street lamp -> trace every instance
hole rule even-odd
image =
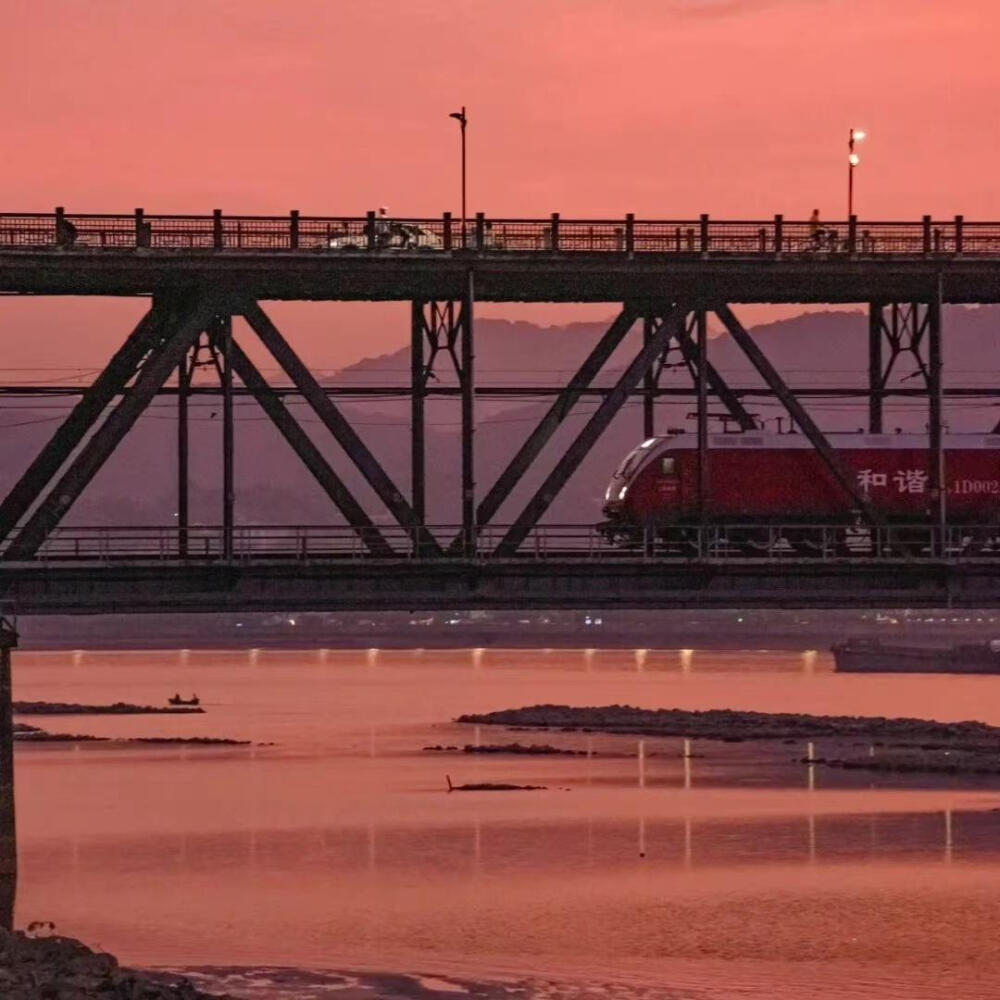
[[[849,135],[849,154],[848,161],[849,165],[848,188],[848,220],[853,214],[853,193],[854,171],[860,162],[860,156],[854,152],[856,142],[860,142],[865,139],[867,134],[864,130],[852,128]]]
[[[461,128],[461,199],[462,247],[465,248],[467,239],[466,232],[466,132],[467,122],[466,109],[463,105],[460,112],[450,113],[449,117],[457,120]]]

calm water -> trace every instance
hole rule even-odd
[[[208,711],[201,716],[44,719],[45,729],[101,735],[203,735],[242,738],[273,745],[218,749],[83,745],[20,746],[16,755],[21,853],[18,922],[43,919],[136,965],[277,967],[420,972],[431,997],[470,981],[504,983],[516,995],[577,996],[588,986],[604,994],[697,998],[996,997],[1000,985],[1000,781],[956,784],[807,769],[799,746],[699,743],[685,762],[679,740],[645,740],[640,759],[636,739],[568,734],[533,735],[453,724],[456,714],[545,702],[776,710],[981,720],[1000,725],[1000,677],[838,677],[823,653],[663,651],[314,651],[18,653],[14,669],[15,698],[158,703],[176,691],[199,694]],[[596,757],[488,758],[424,752],[423,745],[511,741],[547,741],[596,753]],[[549,791],[446,794],[445,774],[457,782],[498,781],[548,785]],[[284,996],[272,977],[259,976],[248,996]],[[323,996],[314,979],[291,981],[289,996]]]

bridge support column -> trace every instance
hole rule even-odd
[[[234,556],[234,518],[235,496],[234,463],[233,361],[232,316],[216,316],[213,325],[213,334],[217,348],[221,356],[223,400],[223,557],[229,561]]]
[[[17,868],[17,857],[13,757],[13,732],[11,666],[11,650],[17,646],[17,634],[11,623],[0,617],[0,927],[7,930],[13,930],[14,905],[16,894]]]
[[[944,554],[945,543],[944,532],[947,521],[947,501],[945,457],[943,442],[942,369],[941,327],[942,313],[942,296],[941,279],[939,278],[934,295],[927,308],[928,354],[929,480],[932,519],[939,529],[940,555]]]
[[[696,314],[696,370],[697,406],[697,462],[698,484],[698,505],[699,519],[702,524],[706,524],[708,515],[709,479],[708,419],[707,404],[708,376],[707,347],[707,315],[705,309],[699,309]]]
[[[177,514],[178,554],[182,557],[187,557],[188,551],[190,515],[189,504],[190,499],[189,482],[189,422],[188,405],[194,362],[193,352],[188,352],[182,360],[178,369],[177,488]]]
[[[655,391],[657,387],[657,375],[652,364],[647,370],[643,378],[643,395],[642,399],[643,411],[643,440],[651,438],[655,435],[655,421],[654,416],[655,398]],[[653,335],[655,324],[654,319],[648,316],[643,318],[643,348],[647,347]]]
[[[427,375],[424,357],[425,333],[424,305],[415,301],[411,305],[411,504],[418,524],[426,524],[426,475],[425,452],[425,402]]]
[[[475,431],[474,332],[474,276],[471,268],[467,275],[466,288],[461,310],[461,357],[459,371],[461,390],[462,512],[463,547],[466,555],[470,557],[476,554],[477,544],[474,435]]]
[[[869,410],[868,429],[871,434],[883,434],[883,395],[884,383],[882,354],[883,338],[883,304],[872,302],[869,306],[868,328],[869,363],[868,368],[869,398]]]

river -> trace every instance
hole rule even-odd
[[[20,858],[17,923],[52,919],[60,930],[142,966],[202,969],[200,980],[257,997],[343,995],[362,981],[327,975],[323,969],[412,974],[418,995],[616,996],[729,1000],[733,998],[987,998],[1000,994],[1000,780],[888,776],[804,766],[804,746],[696,742],[687,758],[679,741],[594,735],[508,733],[451,722],[458,714],[549,702],[923,717],[1000,723],[1000,677],[835,675],[828,655],[818,651],[488,650],[17,652],[14,663],[14,698],[25,700],[162,703],[169,694],[198,692],[205,715],[26,719],[52,731],[112,736],[201,735],[252,740],[254,746],[217,748],[88,743],[17,746],[16,771]],[[472,756],[422,748],[515,740],[549,742],[590,753],[553,757]],[[447,793],[446,774],[457,782],[495,781],[548,786],[543,791]],[[274,966],[322,973],[275,974]]]

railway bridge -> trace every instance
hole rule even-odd
[[[141,297],[149,308],[89,387],[0,387],[0,393],[75,395],[75,405],[0,502],[0,602],[7,613],[260,608],[556,607],[989,603],[1000,594],[1000,560],[989,543],[968,552],[947,522],[942,411],[950,396],[996,397],[1000,389],[942,385],[942,306],[1000,301],[1000,225],[956,218],[889,222],[849,219],[818,227],[779,216],[764,220],[593,219],[404,218],[228,215],[77,214],[59,207],[50,213],[0,213],[0,294],[22,296]],[[548,508],[626,402],[641,402],[645,436],[656,434],[657,400],[689,394],[697,429],[699,467],[708,470],[709,403],[744,431],[755,428],[746,400],[755,393],[777,399],[863,515],[870,504],[805,404],[737,316],[743,303],[868,303],[868,384],[815,391],[867,397],[868,431],[882,433],[885,401],[904,394],[926,399],[931,502],[925,543],[899,547],[871,522],[872,542],[855,552],[818,543],[804,556],[767,543],[758,551],[737,550],[721,527],[705,524],[695,544],[680,552],[658,544],[615,550],[590,527],[546,525]],[[331,388],[314,375],[267,311],[273,300],[410,302],[410,376],[403,390],[409,405],[410,482],[395,482],[339,403],[386,393],[384,387]],[[475,377],[476,302],[618,302],[617,315],[569,379],[551,386],[484,386]],[[73,529],[61,522],[156,396],[176,399],[176,515],[171,524],[137,529]],[[241,526],[234,477],[234,399],[252,396],[329,499],[336,528]],[[548,399],[548,407],[494,482],[476,481],[476,403],[514,391]],[[215,528],[195,524],[190,517],[189,400],[207,391],[218,395],[222,419],[222,505]],[[449,527],[427,506],[427,403],[443,395],[458,401],[461,446],[460,523]],[[708,316],[716,316],[760,378],[763,389],[729,384],[707,357]],[[288,397],[299,399],[376,495],[378,511],[361,502],[289,407]],[[282,372],[280,385],[269,381],[233,335],[233,318],[242,317]],[[542,452],[581,399],[595,405],[570,445],[546,466]],[[597,378],[633,328],[642,332],[637,350],[609,381]],[[529,474],[542,480],[515,514],[498,523],[499,509]],[[662,385],[659,377],[674,362],[691,373],[684,388]],[[917,378],[903,387],[889,377],[906,358]],[[211,386],[193,383],[195,368],[209,363],[218,378]]]

